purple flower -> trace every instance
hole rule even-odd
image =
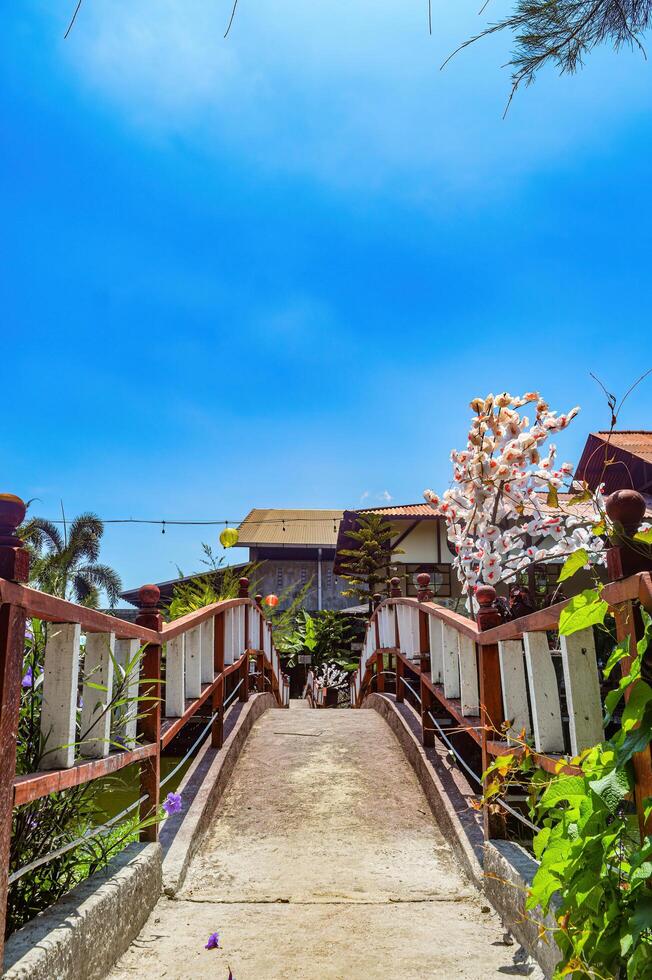
[[[180,794],[170,792],[162,805],[167,814],[170,815],[182,811],[182,799]]]
[[[204,948],[208,950],[213,949],[217,949],[221,948],[219,944],[219,932],[214,932],[209,936],[208,941]]]
[[[78,709],[80,709],[80,711],[83,707],[83,699],[82,695],[79,695],[78,700]]]
[[[33,631],[30,626],[26,625],[25,630],[25,638],[28,640],[33,641],[34,639],[34,635]]]
[[[27,670],[24,676],[23,676],[21,684],[23,688],[27,689],[32,687],[33,683],[33,670],[32,666],[28,666]]]

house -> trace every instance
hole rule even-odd
[[[224,569],[213,570],[207,568],[188,576],[184,576],[156,583],[160,591],[160,598],[157,606],[163,609],[167,607],[173,599],[176,588],[191,583],[199,577],[212,576],[218,584]],[[139,588],[122,591],[120,597],[137,607],[139,602],[138,598]],[[246,572],[247,562],[228,566],[235,571],[242,570],[242,575]],[[122,609],[120,613],[121,618],[128,618],[129,610]]]
[[[447,536],[446,523],[425,503],[351,510],[327,509],[252,509],[240,525],[238,546],[249,548],[249,562],[261,563],[254,576],[258,590],[264,594],[276,593],[286,605],[303,587],[309,585],[304,606],[311,611],[326,609],[340,610],[350,608],[351,600],[340,595],[347,583],[341,578],[343,567],[337,552],[357,545],[350,535],[362,513],[381,514],[391,524],[394,533],[392,544],[404,552],[395,556],[390,567],[391,574],[399,577],[403,595],[416,596],[416,576],[428,571],[435,600],[447,606],[457,607],[461,587],[452,567],[453,552]],[[575,480],[585,480],[592,489],[604,482],[607,494],[623,488],[633,488],[642,493],[648,506],[648,521],[652,516],[652,430],[624,430],[613,432],[598,431],[589,435],[575,473]],[[537,566],[530,577],[537,594],[542,597],[555,588],[559,564]],[[168,604],[177,585],[196,576],[159,583],[162,605]],[[122,592],[123,598],[137,606],[138,589]],[[568,512],[571,495],[559,493],[559,501]],[[570,507],[580,513],[586,505],[574,504]],[[578,575],[575,584],[584,587],[582,577]],[[546,504],[542,501],[539,508],[545,512]]]
[[[239,527],[238,547],[249,547],[249,562],[261,563],[255,574],[258,590],[264,594],[275,593],[286,604],[303,588],[310,585],[303,606],[310,611],[343,609],[348,603],[341,593],[345,585],[334,570],[336,547],[343,511],[334,509],[314,510],[286,509],[252,509]]]
[[[615,432],[599,431],[589,435],[575,473],[575,478],[580,481],[584,481],[594,490],[600,483],[604,483],[606,493],[627,488],[636,490],[644,496],[649,509],[652,504],[652,431],[640,430],[624,430]]]
[[[338,551],[357,545],[348,533],[356,527],[360,516],[371,513],[382,515],[395,530],[391,546],[401,548],[404,553],[395,556],[390,567],[392,573],[401,580],[402,595],[417,596],[416,576],[421,572],[430,572],[434,600],[444,605],[456,607],[460,596],[460,583],[452,567],[453,551],[447,536],[446,523],[426,504],[413,504],[344,511],[336,547]],[[608,432],[600,431],[589,435],[575,473],[575,481],[586,481],[592,489],[604,482],[606,494],[624,488],[636,489],[646,498],[648,521],[652,516],[652,432],[641,430]],[[559,561],[532,567],[529,577],[529,586],[540,601],[555,592],[559,571]],[[559,503],[565,512],[575,511],[580,515],[591,505],[569,502],[574,494],[559,492]],[[573,590],[588,587],[592,584],[588,575],[580,574],[567,588]],[[543,498],[537,508],[543,514],[549,509]],[[339,557],[335,563],[335,574],[343,571]]]
[[[356,547],[356,541],[350,537],[350,531],[356,529],[360,515],[373,514],[381,516],[389,523],[393,530],[392,547],[401,549],[402,553],[395,555],[390,566],[390,573],[400,579],[402,595],[417,596],[417,574],[428,572],[431,578],[431,587],[436,601],[449,606],[455,606],[460,595],[459,582],[452,568],[453,551],[447,536],[446,523],[426,502],[396,506],[386,506],[344,511],[336,545],[338,556],[335,563],[335,573],[340,575],[344,569],[339,551]]]

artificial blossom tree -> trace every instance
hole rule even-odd
[[[602,486],[595,491],[573,482],[573,465],[568,462],[557,463],[557,449],[550,436],[565,429],[579,412],[578,406],[559,416],[536,391],[517,397],[506,392],[475,399],[469,404],[474,413],[465,449],[452,451],[453,485],[440,496],[427,489],[424,498],[446,520],[449,538],[455,549],[454,565],[470,610],[473,606],[473,593],[479,585],[513,584],[534,567],[568,559],[568,576],[581,567],[603,562],[606,519]],[[528,404],[534,411],[533,419],[519,410]]]

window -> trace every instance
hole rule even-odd
[[[398,565],[397,575],[401,578],[401,588],[404,595],[415,597],[418,590],[417,575],[423,572],[430,573],[430,587],[435,597],[445,597],[451,595],[451,565],[446,563],[434,564],[424,563],[422,564],[412,564]]]
[[[333,573],[332,569],[328,569],[326,576],[326,590],[330,592],[333,588]]]
[[[300,571],[300,581],[302,586],[306,585],[307,579],[307,569],[306,567],[302,567]]]
[[[277,591],[281,591],[283,588],[283,571],[282,567],[277,567],[276,572],[276,587]]]

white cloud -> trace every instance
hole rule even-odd
[[[508,35],[482,42],[457,56],[443,73],[438,67],[455,46],[478,29],[477,5],[442,5],[434,10],[434,36],[427,36],[425,1],[408,6],[398,0],[335,0],[322,6],[291,0],[241,0],[230,36],[223,38],[232,0],[96,0],[84,4],[70,38],[61,45],[62,57],[90,95],[110,102],[143,139],[180,138],[195,149],[215,156],[234,149],[247,167],[311,175],[332,184],[376,188],[392,182],[395,192],[440,201],[449,187],[474,186],[486,193],[493,187],[509,187],[514,178],[565,158],[567,151],[594,142],[606,147],[614,138],[614,128],[627,123],[624,104],[633,115],[651,102],[642,61],[626,53],[592,55],[585,72],[573,78],[544,77],[518,96],[505,123],[500,120],[509,87],[508,73],[500,70],[511,46]],[[490,18],[495,20],[512,2],[499,1]]]
[[[367,490],[366,490],[361,494],[360,499],[360,503],[363,503],[365,500],[369,498],[370,494],[371,493]]]
[[[393,500],[393,496],[389,493],[388,489],[377,495],[377,499],[382,500],[386,502]]]

